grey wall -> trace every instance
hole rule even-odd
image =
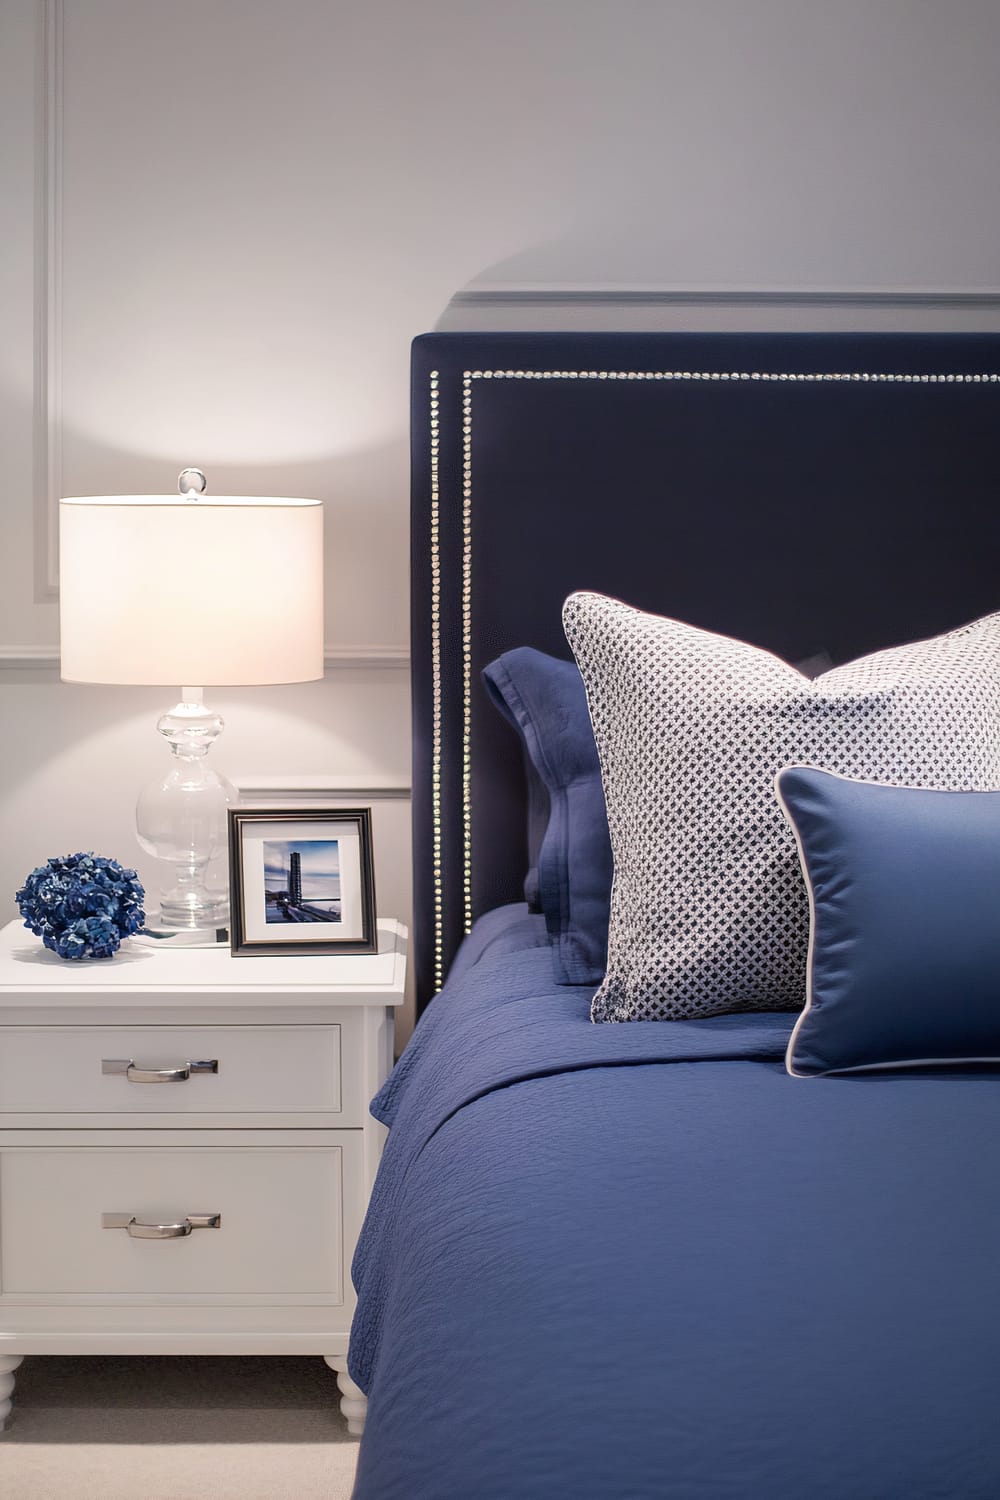
[[[38,859],[84,844],[144,863],[130,840],[133,794],[161,757],[152,727],[162,692],[59,684],[50,518],[58,494],[171,489],[182,465],[200,464],[218,491],[317,495],[327,503],[328,663],[323,684],[216,695],[231,725],[217,753],[232,772],[258,782],[394,793],[383,809],[378,877],[385,911],[409,906],[404,790],[408,779],[407,590],[407,367],[409,338],[431,326],[997,326],[1000,230],[1000,4],[987,0],[329,0],[4,0],[0,44],[0,443],[0,697],[5,751],[0,780],[0,914],[11,914],[14,885]]]

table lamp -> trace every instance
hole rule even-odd
[[[323,565],[322,504],[317,500],[208,495],[204,473],[189,468],[180,475],[177,495],[71,497],[60,500],[60,581],[61,679],[66,682],[180,686],[181,700],[156,723],[175,757],[165,775],[140,794],[137,805],[138,843],[162,863],[160,916],[165,929],[203,934],[227,925],[229,893],[206,888],[207,865],[227,846],[227,808],[237,800],[231,784],[205,761],[224,721],[202,702],[204,686],[277,684],[320,679],[323,674]]]

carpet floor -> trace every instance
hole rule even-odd
[[[0,1495],[6,1500],[206,1500],[350,1500],[357,1448],[340,1414],[335,1376],[319,1358],[85,1358],[27,1357],[17,1371],[13,1413],[0,1437]]]

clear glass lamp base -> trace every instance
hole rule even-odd
[[[218,900],[213,903],[203,899],[198,891],[184,891],[179,883],[170,890],[161,890],[159,927],[171,931],[188,930],[199,933],[229,925],[229,900]]]
[[[209,750],[223,728],[223,719],[204,707],[200,688],[184,688],[181,702],[159,720],[156,728],[169,742],[174,759],[164,775],[141,792],[136,811],[138,841],[143,849],[160,861],[160,920],[150,915],[146,931],[186,932],[201,942],[229,924],[228,891],[207,886],[206,879],[210,863],[228,847],[228,808],[237,802],[237,793],[228,780],[205,763]]]

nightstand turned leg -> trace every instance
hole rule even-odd
[[[349,1434],[360,1437],[364,1429],[367,1407],[367,1399],[364,1394],[347,1373],[347,1356],[324,1356],[325,1363],[337,1373],[337,1383],[341,1393],[340,1409],[347,1421]]]
[[[15,1383],[14,1372],[21,1363],[24,1356],[0,1356],[0,1432],[5,1428],[7,1420],[12,1408],[12,1402],[11,1398]]]

